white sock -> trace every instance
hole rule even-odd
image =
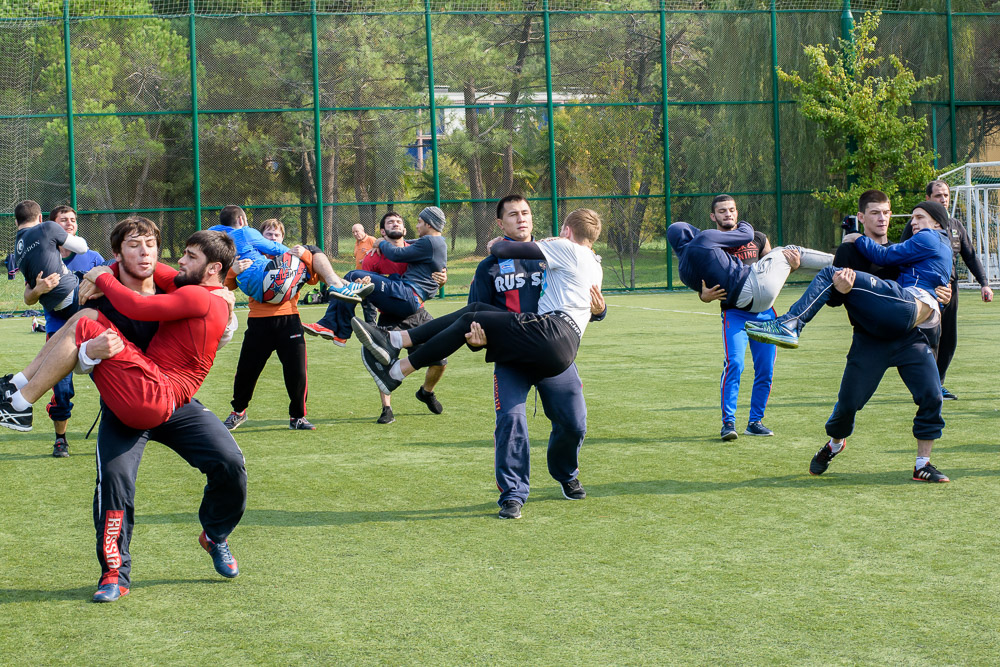
[[[400,331],[389,331],[389,340],[390,344],[399,349],[403,349],[403,343]],[[402,379],[401,377],[396,379]]]
[[[13,408],[19,412],[23,412],[29,410],[32,404],[25,400],[19,390],[11,396],[11,403]]]
[[[839,443],[835,443],[833,439],[831,438],[828,443],[830,447],[832,452],[836,454],[843,449],[845,443],[843,440]]]
[[[929,457],[920,457],[916,457],[915,469],[919,470],[925,466],[929,463]]]
[[[28,383],[28,379],[24,375],[22,372],[19,372],[12,377],[11,381],[18,390],[22,389]]]
[[[394,379],[400,381],[404,380],[404,376],[400,368],[400,362],[396,361],[389,370],[389,376]]]

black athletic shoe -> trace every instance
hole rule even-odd
[[[942,400],[957,400],[958,398],[957,396],[946,388],[942,386],[941,388],[942,396]]]
[[[215,542],[208,538],[204,530],[199,537],[199,542],[204,549],[209,553],[212,558],[215,569],[221,575],[228,578],[233,578],[238,576],[239,572],[236,559],[232,555],[229,549],[228,540],[221,542]]]
[[[846,448],[846,439],[838,452],[833,452],[829,441],[820,449],[810,462],[809,471],[811,475],[821,475],[827,470],[832,459]]]
[[[389,374],[389,367],[379,362],[373,353],[369,351],[367,347],[362,349],[362,359],[365,366],[373,378],[379,390],[384,394],[390,394],[401,385],[401,381],[392,378]]]
[[[224,424],[228,431],[233,431],[248,420],[247,411],[245,410],[240,412],[231,411],[230,415],[224,420]]]
[[[722,441],[730,441],[735,440],[739,437],[736,431],[734,422],[724,422],[720,434]]]
[[[290,430],[310,430],[308,431],[316,430],[316,426],[312,424],[304,417],[298,418],[290,418],[289,427]]]
[[[428,409],[435,414],[441,414],[443,411],[443,407],[439,400],[436,397],[434,392],[427,392],[421,386],[415,394],[416,398],[427,405]]]
[[[392,424],[395,420],[392,410],[390,406],[384,406],[381,414],[375,423],[382,424]]]
[[[763,425],[761,421],[756,421],[754,422],[749,422],[744,432],[745,435],[758,436],[773,436],[775,433]]]
[[[522,503],[515,499],[508,499],[502,503],[498,516],[501,519],[520,519]]]
[[[354,317],[351,322],[353,330],[365,348],[369,350],[380,363],[389,366],[398,358],[400,350],[390,343],[388,332],[376,326]]]
[[[114,582],[108,584],[100,585],[98,589],[93,596],[92,601],[96,603],[104,603],[113,602],[125,596],[129,593],[129,588],[120,586]]]
[[[58,458],[69,457],[68,443],[65,437],[58,437],[55,441],[52,456]]]
[[[0,398],[5,397],[8,393],[12,394],[17,390],[12,381],[13,374],[6,374],[0,378]]]
[[[9,392],[3,395],[0,399],[0,426],[2,426],[16,431],[27,432],[32,430],[32,423],[33,415],[31,406],[25,411],[16,411],[12,405]]]
[[[928,462],[928,463],[919,469],[914,468],[913,479],[915,481],[941,483],[947,483],[951,480]]]
[[[567,499],[572,500],[581,500],[585,498],[587,494],[578,479],[573,479],[566,482],[561,482],[560,484],[563,496]]]

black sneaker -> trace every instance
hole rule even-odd
[[[941,483],[947,483],[951,480],[928,462],[922,468],[918,469],[914,468],[913,479],[915,481]]]
[[[820,449],[810,462],[809,471],[811,475],[821,475],[827,470],[832,459],[846,448],[846,439],[838,452],[833,452],[829,441]]]
[[[351,322],[353,330],[364,347],[370,351],[381,364],[390,365],[398,358],[400,350],[390,343],[388,332],[376,326],[354,317]]]
[[[942,400],[957,400],[958,398],[957,396],[946,388],[942,386],[941,388],[942,396]]]
[[[68,443],[65,437],[57,437],[55,441],[52,456],[58,458],[69,457]]]
[[[720,434],[722,441],[731,441],[737,439],[738,435],[736,431],[734,422],[723,422],[723,425]]]
[[[501,519],[520,519],[522,503],[515,499],[508,499],[502,503],[498,516]]]
[[[13,377],[13,374],[6,374],[0,378],[0,397],[4,397],[9,393],[13,393],[17,390],[12,381]]]
[[[241,412],[232,411],[229,416],[225,419],[224,424],[226,428],[231,432],[247,421],[248,418],[245,410]]]
[[[208,538],[204,530],[199,537],[199,542],[204,549],[209,553],[212,558],[215,569],[221,575],[228,578],[233,578],[238,576],[239,572],[236,559],[232,555],[229,549],[228,540],[221,542],[215,542]]]
[[[316,430],[316,426],[312,424],[304,417],[298,418],[290,418],[289,427],[290,430],[310,430],[308,431]]]
[[[428,392],[421,386],[415,394],[416,398],[427,405],[428,409],[435,414],[441,414],[443,411],[443,407],[439,400],[436,397],[434,392]]]
[[[6,391],[0,399],[0,426],[2,426],[16,431],[27,432],[32,430],[32,423],[33,415],[31,406],[25,411],[19,411],[14,409],[11,402],[10,393]]]
[[[763,425],[761,421],[756,421],[754,422],[749,422],[744,432],[745,435],[758,436],[773,436],[775,433]]]
[[[392,378],[389,374],[389,367],[381,363],[376,359],[374,354],[366,347],[362,349],[362,359],[365,366],[373,378],[379,390],[384,394],[390,394],[401,385],[401,381]]]
[[[384,406],[381,414],[375,423],[382,424],[392,424],[395,420],[392,410],[390,406]]]
[[[123,587],[116,583],[107,583],[99,586],[98,590],[93,595],[92,601],[96,603],[104,603],[113,602],[125,596],[129,593],[129,588]]]
[[[561,482],[560,484],[563,496],[567,499],[572,500],[581,500],[586,498],[586,492],[579,481],[575,478],[566,482]]]

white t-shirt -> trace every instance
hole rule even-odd
[[[536,243],[545,257],[546,267],[542,281],[542,291],[538,305],[538,313],[543,314],[558,310],[566,313],[578,324],[582,336],[591,316],[590,302],[590,289],[592,285],[602,286],[603,274],[601,259],[590,249],[561,237]]]

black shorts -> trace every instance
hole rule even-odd
[[[518,313],[509,318],[506,332],[500,336],[489,334],[486,361],[509,365],[523,369],[528,375],[542,377],[553,377],[563,372],[572,364],[578,351],[581,338],[577,327],[566,314],[557,311],[542,315],[531,313]]]

